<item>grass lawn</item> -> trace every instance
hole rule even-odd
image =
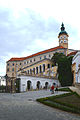
[[[73,94],[68,96],[57,98],[55,98],[55,101],[59,103],[63,103],[61,104],[65,103],[63,104],[69,104],[75,107],[80,108],[80,97],[75,94]]]
[[[61,109],[65,111],[76,113],[80,114],[80,96],[75,93],[76,92],[72,92],[68,93],[65,93],[67,94],[53,96],[39,99],[36,100],[44,104],[49,106],[54,107]]]
[[[58,91],[63,91],[72,92],[69,88],[59,88]]]

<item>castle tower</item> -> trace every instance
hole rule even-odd
[[[63,47],[68,49],[68,37],[69,37],[66,31],[65,30],[64,24],[62,23],[61,27],[61,31],[58,36],[59,40],[59,46],[63,46]]]

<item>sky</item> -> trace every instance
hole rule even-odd
[[[55,47],[59,45],[58,40],[58,36],[62,22],[64,23],[65,29],[69,36],[69,49],[71,49],[80,50],[80,6],[80,0],[0,0],[0,76],[4,76],[6,73],[6,61],[13,57],[25,57],[32,54],[51,48]]]

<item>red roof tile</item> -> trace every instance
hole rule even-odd
[[[12,58],[7,62],[12,61],[21,61],[35,56],[43,54],[49,52],[59,49],[64,49],[64,47],[62,46],[58,46],[47,50],[42,51],[34,54],[26,57],[16,58]]]
[[[71,56],[76,54],[78,52],[76,51],[70,53],[66,56]]]

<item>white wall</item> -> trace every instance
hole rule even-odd
[[[79,77],[80,75],[78,76],[77,72],[78,72],[79,67],[78,67],[80,63],[80,52],[79,52],[73,57],[72,64],[76,63],[76,82],[78,83],[79,82],[80,83],[79,79],[80,79]]]
[[[6,80],[4,76],[0,76],[0,86],[3,86],[1,85],[6,86]]]
[[[53,83],[55,83],[59,85],[60,85],[59,81],[57,80],[50,79],[44,78],[35,77],[27,76],[19,76],[18,78],[22,79],[20,81],[20,90],[21,92],[26,91],[27,87],[27,81],[30,80],[31,81],[31,85],[33,89],[36,89],[37,81],[40,81],[40,88],[42,85],[42,89],[44,87],[46,82],[48,82],[48,87],[51,87]]]

